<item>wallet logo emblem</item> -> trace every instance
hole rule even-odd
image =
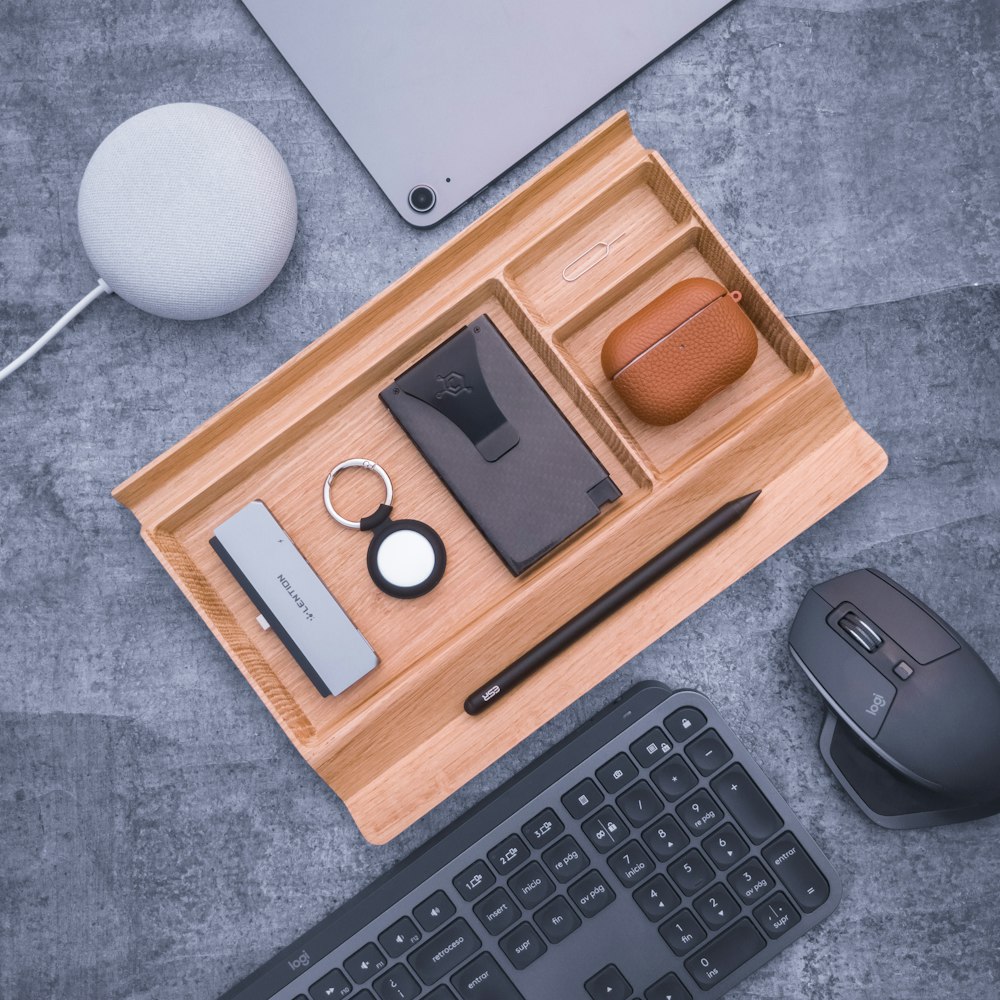
[[[466,384],[464,374],[454,371],[446,375],[437,375],[436,380],[442,384],[441,390],[435,394],[435,398],[440,399],[445,396],[457,396],[463,393],[472,393],[472,388]]]

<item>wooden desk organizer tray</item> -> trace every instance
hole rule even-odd
[[[347,805],[364,836],[377,844],[390,839],[669,629],[881,473],[887,456],[853,419],[823,368],[720,236],[660,156],[637,142],[625,112],[614,117],[399,280],[116,489],[114,496],[136,514],[146,541],[303,756]],[[444,339],[485,312],[610,473],[623,496],[526,574],[512,576],[377,398],[380,390]],[[748,373],[675,426],[656,427],[639,422],[617,396],[600,367],[601,343],[616,325],[678,280],[700,274],[742,293],[741,304],[757,330],[759,355]],[[323,698],[279,640],[256,623],[257,610],[208,544],[215,527],[257,497],[262,499],[380,656],[379,666],[340,696]],[[429,595],[403,602],[378,591],[364,569],[368,535],[339,529],[323,508],[322,483],[332,466],[354,455],[373,458],[387,469],[397,490],[396,516],[424,519],[442,535],[450,560],[443,581]],[[760,488],[764,493],[744,518],[477,718],[462,711],[467,695],[723,503]],[[374,477],[346,474],[345,495],[364,513],[380,500]]]

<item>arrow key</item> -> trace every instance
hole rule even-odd
[[[628,1000],[631,995],[631,987],[620,971],[613,965],[609,965],[585,982],[585,987],[589,996],[595,1000]]]
[[[692,1000],[691,995],[674,973],[670,973],[658,980],[646,990],[644,997],[648,1000]]]
[[[650,921],[657,922],[665,917],[681,903],[681,899],[662,874],[656,874],[633,893],[633,897],[646,916]]]
[[[715,865],[721,870],[726,870],[747,855],[749,849],[747,844],[732,824],[726,824],[702,842],[706,852]]]

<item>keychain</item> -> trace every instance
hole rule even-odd
[[[332,518],[346,528],[374,533],[367,552],[367,565],[370,576],[378,588],[394,598],[413,598],[428,593],[440,582],[446,567],[446,550],[440,537],[428,524],[412,519],[394,520],[390,518],[393,493],[391,481],[382,467],[368,459],[354,458],[342,462],[332,469],[326,479],[323,492],[326,509]],[[386,497],[374,513],[358,521],[347,520],[335,510],[331,497],[332,483],[337,475],[347,468],[363,468],[379,475],[385,486]]]

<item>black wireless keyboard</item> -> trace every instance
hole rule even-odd
[[[231,991],[222,1000],[598,1000],[714,1000],[832,913],[842,889],[837,874],[753,759],[705,696],[648,682],[634,688]]]

